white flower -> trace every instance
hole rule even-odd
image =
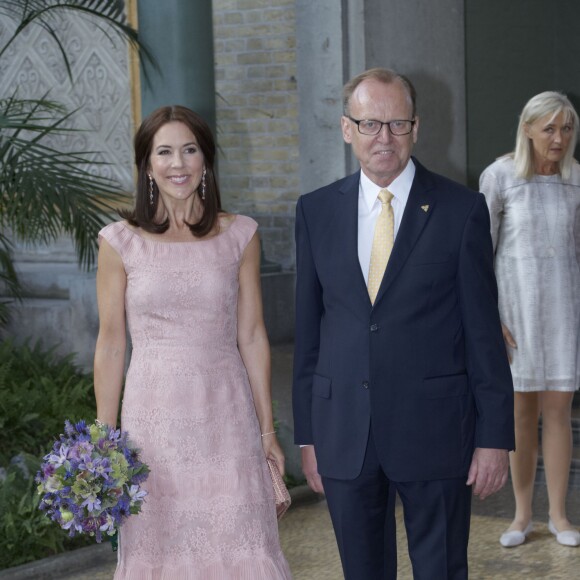
[[[128,491],[129,496],[131,505],[133,505],[137,503],[142,502],[145,497],[148,493],[145,491],[140,489],[138,485],[131,485]]]
[[[53,476],[48,477],[44,485],[45,491],[50,493],[51,492],[56,492],[60,490],[63,486],[61,481],[59,477],[53,475]]]

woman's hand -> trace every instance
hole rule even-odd
[[[276,464],[281,475],[284,476],[285,470],[285,458],[284,453],[278,441],[275,433],[271,433],[262,437],[262,445],[266,458],[273,460]]]
[[[503,323],[501,323],[502,332],[504,340],[506,344],[506,349],[508,357],[508,360],[511,365],[512,361],[512,357],[510,353],[509,347],[514,348],[512,349],[517,349],[517,345],[510,331],[507,326]]]

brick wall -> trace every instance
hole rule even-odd
[[[293,227],[295,203],[299,193],[298,140],[298,96],[296,79],[295,0],[213,0],[214,31],[217,102],[217,139],[219,147],[219,165],[220,183],[225,208],[233,212],[251,215],[259,222],[266,257],[290,268],[294,265]]]

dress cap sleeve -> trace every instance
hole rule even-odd
[[[134,234],[123,222],[119,221],[107,225],[98,232],[98,241],[99,245],[104,238],[122,258],[126,256],[131,240]]]

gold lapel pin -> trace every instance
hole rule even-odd
[[[427,212],[429,209],[429,205],[422,205],[421,208],[424,212]]]

